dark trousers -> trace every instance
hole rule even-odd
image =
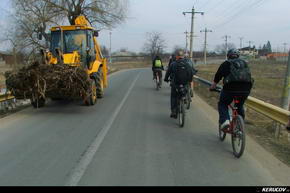
[[[240,102],[236,105],[238,114],[242,116],[245,120],[245,114],[243,106],[246,100],[249,95],[249,93],[233,93],[225,91],[222,90],[220,96],[219,102],[218,103],[219,119],[219,123],[221,124],[225,122],[226,120],[230,120],[230,116],[228,110],[228,104],[229,106],[232,102],[235,96],[238,96]]]
[[[173,112],[177,112],[177,108],[178,94],[176,90],[176,86],[175,85],[171,85],[171,111]]]
[[[156,73],[158,73],[159,78],[161,86],[162,84],[162,70],[160,69],[154,69],[153,72],[153,76],[155,80],[156,78]]]

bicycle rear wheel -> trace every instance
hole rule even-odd
[[[188,91],[186,99],[187,100],[186,103],[187,101],[186,105],[186,109],[189,110],[190,108],[191,103],[191,99],[190,92]]]
[[[178,115],[179,125],[180,127],[184,127],[185,116],[185,112],[184,103],[182,99],[181,99],[179,103],[178,111],[179,111]]]
[[[160,79],[158,74],[157,72],[155,81],[156,85],[156,90],[159,90],[160,88]]]
[[[239,115],[238,115],[236,119],[232,121],[234,121],[234,126],[232,136],[232,141],[233,153],[235,157],[240,158],[242,155],[244,151],[245,147],[246,140],[244,122],[243,118]]]

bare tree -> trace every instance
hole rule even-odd
[[[76,17],[80,15],[85,15],[92,24],[98,24],[102,26],[108,26],[112,27],[117,24],[125,20],[128,5],[127,0],[12,0],[12,6],[14,10],[10,17],[14,26],[13,28],[15,33],[9,33],[9,40],[4,40],[10,43],[11,47],[15,48],[14,42],[21,44],[21,48],[17,45],[17,50],[25,51],[29,58],[34,58],[38,55],[40,48],[48,48],[50,43],[50,27],[58,25],[62,25],[69,22],[73,24]],[[40,41],[39,36],[44,39]],[[8,28],[12,28],[10,24]]]
[[[25,45],[23,45],[22,37],[19,35],[13,26],[9,26],[11,27],[6,31],[5,32],[3,38],[1,38],[0,43],[7,45],[10,45],[6,48],[8,52],[10,52],[13,57],[13,62],[10,66],[14,69],[20,68],[23,64],[22,60],[21,62],[20,60],[20,56],[22,52],[23,54],[23,47],[25,47]]]
[[[92,25],[101,25],[101,27],[113,27],[117,24],[119,24],[125,20],[126,18],[128,4],[128,0],[42,0],[48,3],[52,10],[57,10],[57,12],[61,12],[67,17],[69,22],[73,25],[76,18],[80,15],[84,15],[89,21]]]
[[[150,32],[152,33],[147,33],[146,36],[147,36],[146,41],[144,45],[144,49],[145,53],[149,54],[150,55],[152,59],[157,55],[162,55],[164,52],[164,50],[166,47],[165,41],[161,33],[159,32]]]
[[[27,47],[39,48],[44,47],[48,47],[50,38],[48,33],[49,29],[52,25],[58,25],[61,17],[61,13],[56,10],[51,9],[45,1],[41,0],[13,0],[13,6],[15,10],[15,14],[14,15],[16,28],[17,32],[21,35]],[[44,44],[39,40],[39,36],[44,37]]]

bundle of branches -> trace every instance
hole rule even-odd
[[[84,68],[80,67],[74,67],[64,64],[49,65],[43,64],[39,64],[39,62],[34,62],[31,66],[22,68],[17,72],[9,72],[5,73],[7,89],[10,90],[16,99],[20,99],[40,97],[45,98],[61,98],[72,99],[90,95],[91,89],[90,79],[86,72]]]

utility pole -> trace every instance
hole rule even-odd
[[[185,31],[187,32],[183,32],[186,34],[186,44],[185,51],[187,55],[188,53],[188,42],[189,32]]]
[[[288,44],[287,43],[283,43],[284,49],[284,54],[288,53],[286,51],[286,47]],[[285,62],[287,62],[287,57],[285,55]]]
[[[226,55],[226,59],[227,61],[227,57],[228,45],[228,39],[232,37],[227,35],[226,35],[222,38],[225,38],[225,42],[226,50],[225,49]]]
[[[206,62],[207,48],[207,34],[208,32],[212,32],[212,30],[208,30],[206,27],[205,30],[202,30],[199,32],[203,33],[204,32],[205,33],[204,48],[204,63],[206,66]]]
[[[204,12],[196,12],[194,8],[194,5],[191,12],[183,12],[183,15],[187,15],[185,14],[190,13],[192,16],[191,21],[191,25],[190,40],[190,54],[189,56],[192,61],[193,58],[192,56],[193,52],[192,54],[193,50],[193,45],[194,29],[194,16],[195,14],[199,14],[204,15]]]
[[[112,50],[112,40],[111,39],[112,33],[111,30],[109,34],[110,36],[110,42],[109,55],[109,62],[111,65],[112,60],[111,56]]]
[[[249,47],[251,48],[251,43],[253,43],[253,41],[249,41],[246,43],[249,43]]]
[[[289,106],[290,94],[290,50],[289,52],[288,57],[288,61],[286,73],[284,82],[284,86],[282,100],[282,108],[288,110]]]
[[[242,42],[244,38],[244,37],[239,37],[240,41],[240,50],[243,46]]]
[[[283,43],[284,49],[284,53],[286,53],[286,47],[288,44],[287,43]]]

